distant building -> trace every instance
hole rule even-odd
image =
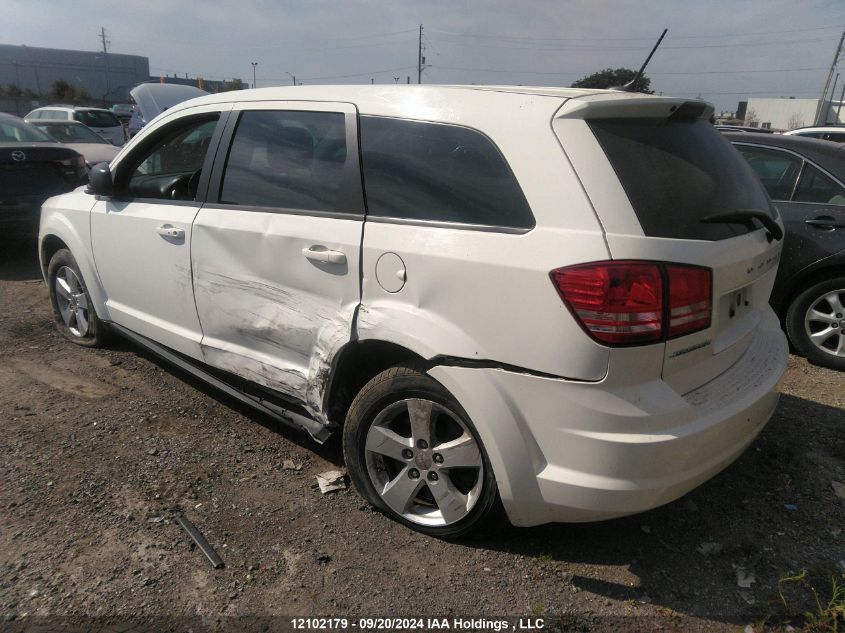
[[[747,102],[747,106],[743,117],[746,125],[784,131],[813,125],[819,104],[819,99],[773,98],[750,98]],[[845,122],[845,112],[839,113],[842,105],[837,101],[825,101],[819,125],[835,125]]]
[[[0,44],[0,86],[7,92],[10,85],[14,86],[28,95],[34,97],[50,95],[54,81],[63,80],[79,91],[84,91],[92,100],[108,104],[127,102],[129,98],[129,90],[136,85],[149,80],[149,61],[147,57],[123,54],[81,51]]]

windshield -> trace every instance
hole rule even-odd
[[[74,118],[78,121],[90,127],[115,127],[121,125],[118,119],[112,112],[99,110],[79,110],[74,113]]]
[[[34,124],[59,142],[66,143],[103,143],[108,144],[108,142],[86,126],[79,124],[48,122],[39,122]]]
[[[0,142],[56,142],[51,137],[34,126],[23,121],[2,117],[0,120]]]
[[[589,120],[589,125],[605,152],[621,182],[645,234],[652,237],[703,240],[719,240],[746,233],[754,229],[742,224],[709,224],[701,221],[708,216],[744,210],[757,210],[774,215],[773,208],[758,179],[742,157],[708,122],[700,119],[617,118]]]

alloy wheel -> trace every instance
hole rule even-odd
[[[365,458],[369,477],[378,495],[388,507],[407,520],[417,524],[436,527],[454,524],[468,515],[481,497],[484,463],[478,442],[460,416],[436,402],[418,398],[410,398],[396,402],[380,412],[366,433]]]
[[[827,292],[812,303],[806,313],[804,321],[805,330],[809,339],[815,347],[826,353],[845,358],[845,300],[845,288]]]
[[[59,312],[66,327],[73,335],[81,338],[86,336],[89,332],[90,327],[89,310],[89,301],[79,278],[75,272],[69,266],[62,266],[56,273],[54,284]]]

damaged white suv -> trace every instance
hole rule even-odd
[[[309,432],[318,442],[341,432],[346,463],[358,491],[389,516],[424,533],[455,537],[505,515],[516,525],[598,520],[644,511],[682,495],[730,464],[766,424],[777,403],[777,385],[787,366],[787,344],[768,302],[781,248],[782,229],[776,213],[748,165],[708,122],[713,108],[702,102],[606,91],[493,87],[380,86],[344,87],[314,86],[230,92],[179,103],[146,126],[111,163],[93,169],[89,189],[51,198],[41,210],[40,254],[59,329],[73,342],[94,346],[115,331],[263,411]]]

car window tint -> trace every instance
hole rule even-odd
[[[739,147],[740,151],[752,168],[757,174],[772,200],[789,201],[796,181],[800,172],[802,161],[799,157],[781,151],[748,147]]]
[[[508,165],[496,146],[483,134],[467,128],[451,125],[379,117],[363,116],[360,120],[362,163],[369,215],[398,218],[454,222],[515,228],[532,228],[535,222],[526,200]]]
[[[195,199],[198,180],[217,122],[217,117],[213,119],[205,119],[186,125],[180,125],[145,154],[131,173],[128,184],[129,194],[136,197],[190,200]]]
[[[752,170],[724,138],[706,121],[685,113],[685,108],[681,108],[670,118],[650,117],[588,119],[587,123],[604,151],[628,197],[645,235],[652,237],[716,241],[756,230],[747,224],[708,223],[704,220],[710,216],[736,210],[755,210],[771,214],[773,209]]]
[[[90,127],[114,127],[122,125],[113,113],[107,111],[87,110],[75,111],[75,120],[79,121],[84,124]]]
[[[829,140],[835,142],[841,143],[845,142],[845,133],[837,132],[832,133],[827,133],[823,136],[825,140]]]
[[[274,111],[249,110],[242,113],[235,131],[224,172],[219,201],[226,204],[318,211],[350,211],[342,199],[343,176],[347,158],[345,114],[336,112]]]
[[[795,194],[794,201],[826,204],[845,205],[845,189],[814,166],[808,163],[802,174]]]

